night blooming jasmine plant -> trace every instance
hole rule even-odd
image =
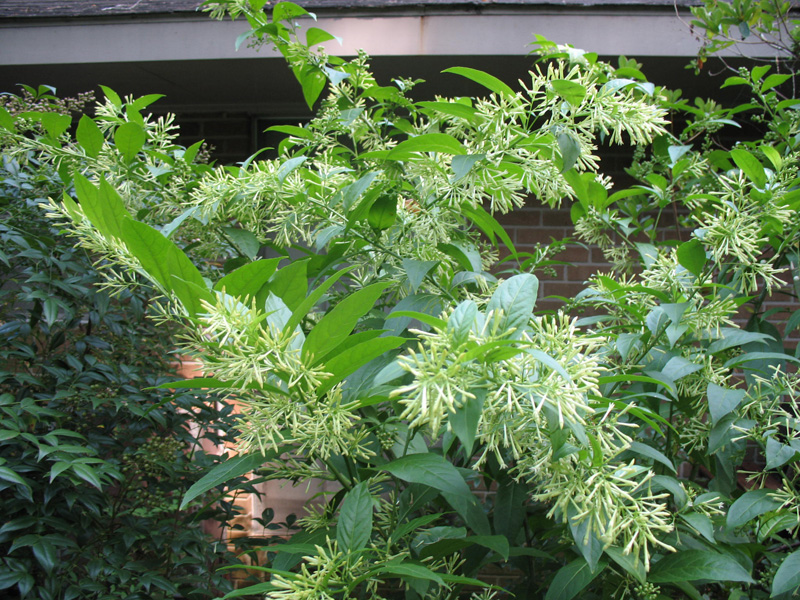
[[[206,377],[182,385],[225,393],[242,405],[238,454],[190,489],[183,502],[252,470],[269,479],[338,481],[339,487],[309,509],[291,540],[266,547],[267,564],[252,566],[266,579],[247,591],[276,599],[516,597],[573,598],[788,598],[800,583],[795,537],[798,528],[796,375],[763,303],[797,263],[797,122],[794,100],[777,100],[775,88],[785,82],[760,66],[727,82],[753,90],[752,111],[768,112],[764,140],[712,151],[713,136],[737,114],[708,103],[694,107],[648,82],[632,60],[613,67],[589,53],[539,40],[537,62],[515,89],[487,73],[458,66],[446,71],[483,86],[481,97],[413,101],[414,81],[378,82],[364,53],[349,61],[327,54],[320,45],[333,39],[299,6],[284,1],[265,11],[265,0],[207,1],[212,16],[247,19],[251,44],[273,46],[286,58],[316,116],[306,125],[272,127],[286,136],[273,159],[191,171],[195,148],[176,152],[171,122],[142,116],[143,102],[108,93],[95,118],[80,123],[74,142],[61,130],[58,147],[20,138],[20,147],[74,170],[74,191],[52,199],[49,213],[97,255],[109,287],[120,289],[144,278],[163,299],[153,317],[182,327],[180,351],[201,361]],[[537,311],[538,277],[563,243],[521,254],[494,217],[533,202],[570,206],[579,239],[602,250],[616,268],[590,278],[585,291],[556,311]],[[622,190],[600,171],[600,144],[632,144],[636,150],[630,173],[640,183]],[[107,153],[152,176],[160,186],[146,195],[101,165]],[[747,445],[762,454],[766,467],[748,478],[741,467]],[[677,228],[665,236],[661,218],[677,213]],[[162,150],[144,154],[136,139],[152,140]],[[669,126],[670,116],[686,112],[685,129]]]

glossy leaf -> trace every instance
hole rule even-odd
[[[337,523],[336,538],[340,549],[345,552],[356,552],[366,547],[371,535],[373,519],[373,499],[369,491],[369,483],[361,482],[346,493],[342,503]]]
[[[763,166],[758,159],[749,152],[743,149],[737,148],[730,151],[731,157],[736,164],[745,174],[749,180],[759,188],[763,188],[766,184],[767,180],[766,173]]]
[[[132,162],[137,155],[142,149],[146,140],[146,135],[144,130],[141,125],[133,122],[126,122],[117,127],[114,133],[114,141],[117,148],[124,160],[128,163]]]
[[[702,580],[753,583],[752,577],[738,562],[729,556],[711,551],[701,550],[685,550],[666,555],[657,562],[652,564],[648,580],[654,583],[666,583]]]
[[[743,526],[756,517],[767,512],[780,508],[782,502],[776,499],[772,494],[772,490],[766,489],[759,489],[746,492],[735,501],[730,507],[728,511],[726,522],[727,527],[731,529]]]
[[[514,276],[502,282],[492,296],[486,308],[487,314],[493,311],[502,310],[504,314],[502,325],[505,330],[516,329],[513,337],[518,339],[531,318],[536,302],[539,285],[539,281],[534,275],[523,273]]]
[[[578,558],[559,569],[550,584],[545,595],[545,600],[570,600],[575,597],[585,588],[603,571],[607,564],[604,560],[598,564],[598,568],[593,571],[584,558]]]
[[[776,572],[772,582],[771,597],[775,597],[782,594],[796,591],[800,584],[800,549],[793,552],[784,559]]]
[[[84,150],[88,156],[95,158],[98,156],[104,144],[105,140],[104,136],[100,129],[95,122],[95,121],[86,115],[83,115],[80,120],[76,132],[76,140]]]
[[[452,73],[462,76],[475,82],[495,93],[502,96],[513,96],[514,92],[509,86],[494,76],[480,70],[466,67],[451,67],[441,72],[446,73]]]
[[[392,160],[406,160],[415,158],[420,153],[424,153],[433,152],[456,155],[461,155],[466,154],[466,148],[455,138],[447,134],[439,133],[431,133],[427,134],[422,134],[402,141],[388,153],[387,159]]]
[[[236,478],[251,472],[264,464],[280,455],[280,451],[272,451],[262,454],[257,452],[237,455],[217,465],[209,471],[199,480],[192,485],[183,496],[180,508],[185,509],[192,500],[219,486]]]

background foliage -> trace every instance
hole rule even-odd
[[[173,330],[158,326],[145,317],[151,300],[139,290],[121,290],[115,297],[102,289],[92,258],[43,216],[47,198],[72,189],[70,177],[44,154],[19,148],[4,138],[0,190],[0,278],[0,329],[4,341],[0,353],[0,511],[4,518],[0,531],[0,588],[4,597],[39,598],[208,598],[232,588],[215,569],[235,561],[223,540],[212,541],[200,528],[203,518],[224,525],[237,513],[229,500],[212,506],[208,494],[183,511],[178,508],[183,491],[224,458],[204,452],[201,442],[224,446],[233,432],[232,408],[211,394],[153,388],[174,379]],[[59,100],[45,88],[24,90],[21,97],[3,96],[5,119],[12,118],[20,133],[49,145],[48,127],[61,128],[89,98]]]

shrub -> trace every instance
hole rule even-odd
[[[195,355],[213,375],[202,382],[245,403],[238,442],[243,454],[222,464],[191,488],[182,503],[258,466],[266,478],[339,481],[341,488],[299,522],[302,528],[289,543],[268,546],[269,580],[247,590],[277,599],[370,597],[451,598],[470,593],[481,599],[505,594],[481,579],[490,566],[508,574],[506,588],[519,596],[561,600],[573,598],[787,598],[798,588],[798,463],[797,362],[764,311],[764,297],[782,287],[798,243],[796,100],[779,98],[777,88],[789,78],[755,66],[726,82],[751,88],[754,102],[728,110],[705,100],[692,105],[646,81],[638,66],[626,60],[615,68],[591,54],[538,39],[540,60],[516,91],[487,73],[459,67],[447,70],[486,87],[485,97],[412,102],[413,81],[376,82],[364,54],[347,62],[316,48],[333,36],[313,26],[300,36],[301,7],[284,1],[265,13],[263,0],[208,2],[213,16],[245,16],[254,45],[270,43],[285,55],[311,107],[328,88],[314,120],[304,127],[281,126],[280,157],[199,172],[183,193],[154,193],[144,208],[123,177],[107,177],[99,169],[75,178],[75,194],[50,203],[50,213],[106,258],[105,276],[124,288],[133,270],[166,298],[159,319],[183,328],[182,351]],[[616,268],[590,278],[586,290],[554,314],[537,311],[538,277],[559,244],[519,253],[493,216],[520,207],[531,196],[551,206],[570,201],[578,235],[603,250]],[[151,153],[78,130],[76,143],[55,131],[24,140],[6,118],[6,138],[51,157],[96,152],[135,171],[171,172],[180,159],[166,152]],[[642,184],[621,190],[600,173],[595,151],[599,140],[637,146],[632,173]],[[716,133],[748,112],[766,128],[763,139],[718,149]],[[100,114],[133,132],[140,105],[108,95]],[[763,451],[766,468],[755,474],[740,471],[747,443]],[[230,257],[220,273],[197,257],[200,250]],[[678,215],[675,237],[664,241],[660,224],[668,211]],[[736,321],[749,308],[753,316],[745,330]],[[688,123],[668,132],[670,114]]]

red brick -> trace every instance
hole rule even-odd
[[[542,214],[542,225],[551,227],[552,226],[571,227],[573,225],[569,211],[557,210],[545,210]]]
[[[515,242],[522,244],[549,243],[552,238],[559,240],[569,236],[569,232],[567,228],[551,228],[539,227],[537,228],[520,228],[516,229],[516,238]]]
[[[611,270],[611,265],[607,263],[594,263],[592,264],[571,266],[567,267],[566,278],[568,281],[577,282],[583,282],[588,280],[597,273],[600,272],[606,273]]]

